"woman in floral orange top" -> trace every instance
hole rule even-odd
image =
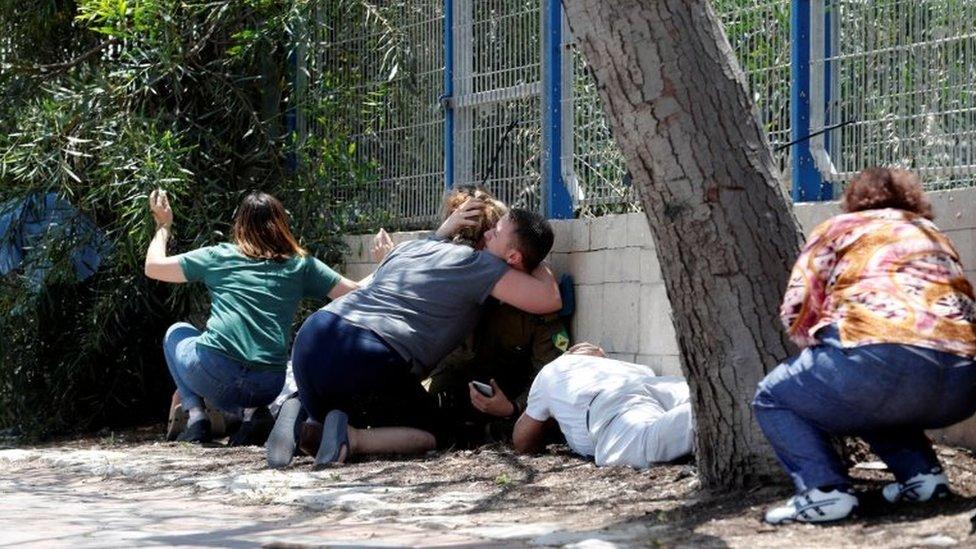
[[[823,223],[813,231],[793,269],[780,314],[790,336],[804,351],[773,370],[760,384],[753,404],[758,422],[796,485],[797,495],[782,506],[767,511],[766,520],[773,523],[796,521],[820,522],[847,517],[857,505],[846,469],[829,440],[835,436],[861,436],[888,466],[898,481],[885,487],[882,495],[889,501],[925,501],[948,493],[948,483],[924,430],[950,425],[976,413],[976,318],[973,291],[964,274],[958,253],[950,241],[932,222],[931,207],[915,175],[903,169],[871,168],[857,175],[845,191],[842,207],[846,212]]]

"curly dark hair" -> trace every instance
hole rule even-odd
[[[847,213],[873,209],[894,208],[914,213],[930,220],[934,218],[931,204],[925,195],[918,177],[911,171],[899,168],[873,167],[862,171],[854,177],[845,190],[841,202],[841,208]]]

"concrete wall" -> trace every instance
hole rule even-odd
[[[553,221],[556,239],[549,261],[558,272],[572,274],[575,281],[577,311],[571,327],[573,341],[588,341],[601,345],[612,357],[647,365],[660,375],[681,375],[677,343],[671,319],[671,309],[661,277],[660,264],[644,214],[625,214],[597,218]],[[976,280],[976,188],[928,193],[935,210],[937,225],[948,234],[960,251],[965,269],[971,280]],[[372,235],[346,237],[351,251],[347,257],[346,275],[357,279],[371,272],[375,266],[368,254]],[[816,225],[839,212],[837,202],[796,205],[795,212],[805,232],[809,233]],[[940,432],[936,436],[943,440],[976,448],[976,419]],[[391,234],[396,243],[428,234],[423,232]]]
[[[597,218],[552,221],[556,237],[549,261],[558,273],[571,273],[575,279],[577,312],[571,327],[574,341],[589,341],[600,345],[615,357],[651,366],[659,374],[680,374],[676,339],[670,317],[671,311],[661,276],[659,261],[645,216],[639,213],[607,216]],[[930,193],[939,227],[949,235],[959,248],[968,275],[976,281],[976,206],[976,188]],[[371,234],[345,237],[351,253],[346,257],[346,275],[358,279],[376,268],[370,256]],[[837,202],[796,205],[795,213],[806,233],[839,211]],[[396,243],[427,235],[425,231],[391,234]]]
[[[613,357],[650,366],[657,374],[680,375],[677,345],[670,316],[670,307],[661,277],[660,268],[646,219],[643,214],[627,214],[580,220],[554,220],[555,243],[549,261],[558,273],[570,273],[574,278],[576,294],[576,311],[570,329],[573,341],[589,341],[600,345]],[[345,238],[351,252],[346,258],[345,275],[357,279],[371,272],[376,267],[370,256],[371,235],[354,235]],[[396,243],[426,235],[426,231],[391,234]]]

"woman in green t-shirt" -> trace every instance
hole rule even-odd
[[[165,191],[157,190],[150,195],[150,208],[156,223],[156,232],[146,253],[145,272],[148,277],[165,282],[178,283],[200,281],[205,282],[211,297],[211,312],[204,332],[183,321],[171,326],[163,339],[164,356],[185,409],[190,414],[185,428],[176,439],[181,441],[204,442],[211,440],[211,425],[204,412],[204,398],[216,409],[241,415],[244,422],[231,444],[264,443],[256,429],[255,410],[263,410],[279,393],[283,385],[293,321],[302,298],[319,300],[334,299],[357,288],[357,283],[341,276],[303,249],[289,230],[286,211],[280,201],[265,192],[252,192],[244,198],[234,217],[233,242],[220,244],[169,257],[165,254],[173,216]]]

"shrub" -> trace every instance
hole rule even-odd
[[[201,285],[163,285],[147,280],[142,273],[143,257],[153,230],[146,197],[153,188],[164,187],[172,197],[176,219],[172,253],[226,240],[235,205],[247,190],[262,189],[278,196],[291,211],[294,231],[314,254],[333,266],[341,259],[341,235],[356,205],[330,202],[332,186],[366,182],[370,166],[352,160],[351,140],[338,125],[323,139],[296,142],[289,130],[290,107],[328,113],[328,97],[315,104],[295,105],[289,59],[296,41],[289,29],[310,7],[303,1],[243,0],[191,3],[174,0],[55,0],[25,11],[13,0],[0,0],[0,21],[10,33],[0,44],[0,78],[5,100],[0,107],[0,205],[51,192],[70,203],[99,229],[110,244],[95,275],[80,282],[68,259],[73,249],[55,230],[48,231],[32,246],[23,265],[0,281],[0,426],[16,425],[34,435],[125,424],[161,417],[173,386],[163,363],[160,342],[166,326],[179,319],[205,319],[207,298]],[[342,181],[321,178],[323,173],[342,173]],[[343,170],[325,170],[326,163],[342,166]],[[41,285],[30,282],[41,271]]]

